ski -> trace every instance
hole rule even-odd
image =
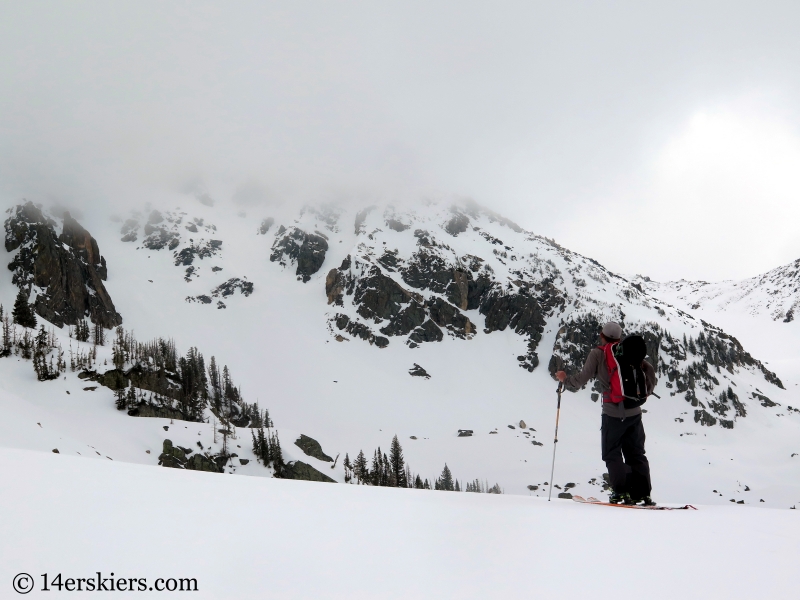
[[[585,498],[578,496],[573,496],[572,500],[576,502],[581,503],[630,509],[651,510],[699,510],[692,505],[687,505],[675,507],[659,506],[656,505],[652,506],[632,505],[620,504],[613,504],[608,502],[604,502],[593,497]]]

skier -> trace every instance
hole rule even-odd
[[[649,464],[645,452],[645,432],[643,427],[641,407],[625,408],[624,403],[618,400],[614,403],[611,398],[611,385],[605,350],[607,345],[619,342],[622,337],[622,328],[618,323],[610,322],[605,324],[600,333],[600,346],[591,350],[580,373],[569,376],[563,371],[556,372],[556,378],[573,392],[579,391],[590,379],[596,379],[603,394],[601,435],[602,457],[606,464],[612,489],[609,502],[614,503],[655,505],[650,497],[651,485]],[[654,369],[646,360],[642,360],[641,368],[645,376],[646,395],[650,395],[654,390],[657,380]]]

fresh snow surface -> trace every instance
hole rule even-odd
[[[471,341],[452,338],[410,349],[397,337],[383,350],[357,339],[338,344],[328,328],[330,315],[343,309],[326,304],[325,275],[348,255],[366,254],[385,245],[406,257],[414,248],[413,227],[426,227],[462,255],[473,252],[491,261],[496,274],[513,278],[505,261],[491,252],[494,247],[472,229],[455,238],[444,233],[441,225],[450,215],[447,204],[420,206],[396,215],[413,226],[402,233],[381,226],[383,209],[370,212],[361,235],[354,233],[355,210],[343,208],[332,225],[318,213],[271,206],[239,217],[239,208],[220,204],[210,208],[186,196],[162,199],[140,213],[143,225],[151,208],[185,212],[183,224],[200,217],[205,224],[196,235],[181,229],[181,248],[190,240],[222,239],[221,253],[195,262],[199,270],[189,283],[184,280],[185,268],[175,266],[171,250],[149,251],[138,242],[121,242],[120,223],[99,210],[77,217],[96,239],[108,265],[107,288],[128,330],[134,330],[140,342],[158,336],[174,339],[181,353],[194,346],[228,366],[246,401],[268,407],[279,433],[286,460],[302,460],[343,483],[342,459],[363,449],[369,459],[376,446],[387,452],[393,435],[397,434],[412,471],[433,482],[446,463],[462,484],[475,479],[501,486],[507,494],[545,497],[550,474],[556,393],[547,365],[561,322],[550,317],[537,350],[541,363],[532,373],[518,367],[516,357],[526,352],[526,339],[508,330],[483,334],[484,317],[476,310],[464,311],[479,331]],[[649,400],[644,418],[657,502],[730,505],[732,500],[762,507],[788,508],[800,502],[800,413],[783,413],[783,405],[800,406],[794,389],[800,378],[771,364],[789,390],[769,385],[758,372],[743,370],[735,376],[742,388],[759,388],[782,406],[767,409],[749,400],[747,418],[738,420],[733,430],[697,425],[684,398],[670,396],[662,381],[657,389],[663,400]],[[30,362],[0,358],[0,446],[49,452],[56,447],[62,455],[156,465],[164,438],[193,449],[198,441],[215,450],[211,424],[130,417],[114,408],[111,390],[80,380],[70,371],[59,381],[37,382]],[[563,396],[555,484],[576,483],[575,494],[600,497],[599,482],[605,467],[600,457],[600,408],[587,390]],[[601,311],[621,306],[620,287],[628,284],[590,261],[484,216],[477,222],[483,231],[528,254],[551,261],[563,273],[566,292],[595,299]],[[321,268],[307,284],[297,280],[293,265],[283,268],[268,259],[280,224],[325,232],[330,249]],[[186,302],[185,297],[206,294],[231,277],[247,277],[254,285],[254,294],[225,297],[226,308]],[[253,460],[249,430],[239,430],[234,452],[252,462],[235,468],[236,473],[269,478],[271,472]],[[292,443],[301,433],[317,439],[328,456],[340,456],[335,469],[306,455]],[[653,294],[624,307],[630,321],[650,319],[661,301]],[[0,301],[9,310],[16,294],[8,269],[0,268]],[[697,323],[666,311],[662,322],[678,333],[697,331]],[[408,376],[413,363],[421,364],[432,376],[430,380]],[[56,332],[64,348],[79,346],[64,329]],[[110,345],[99,349],[98,366],[111,362]],[[583,288],[571,274],[578,262],[585,268]],[[264,216],[276,221],[265,235],[256,234]],[[753,340],[741,339],[755,358],[772,358],[747,345]],[[474,437],[457,438],[457,429],[474,429]],[[527,438],[517,427],[522,419],[532,431]],[[0,248],[0,266],[9,263],[10,255]]]
[[[39,587],[43,573],[64,578],[118,577],[127,578],[197,578],[198,590],[186,597],[215,599],[312,598],[580,598],[713,599],[796,598],[800,583],[800,522],[793,511],[732,506],[699,506],[697,511],[637,511],[514,495],[466,494],[339,485],[199,473],[12,449],[0,449],[0,469],[7,484],[0,487],[0,565],[0,598],[14,598],[10,583],[17,573],[30,573]],[[98,594],[71,592],[69,598],[94,598]],[[37,589],[30,598],[44,595]]]

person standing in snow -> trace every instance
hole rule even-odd
[[[573,392],[579,391],[590,379],[596,379],[603,394],[601,437],[602,457],[606,464],[612,491],[609,502],[616,503],[652,505],[649,462],[645,454],[645,433],[642,421],[642,407],[626,408],[623,402],[611,402],[611,384],[605,351],[607,344],[617,344],[622,338],[622,328],[618,323],[610,322],[605,324],[600,333],[600,346],[591,350],[580,373],[569,376],[563,371],[558,371],[555,377]],[[644,374],[647,395],[652,393],[657,382],[655,370],[646,360],[642,360],[641,367]]]

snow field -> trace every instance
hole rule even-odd
[[[521,597],[690,599],[795,598],[799,583],[800,525],[794,512],[733,506],[699,506],[699,511],[635,511],[508,495],[464,494],[335,485],[189,472],[12,449],[0,449],[0,471],[8,484],[0,487],[0,565],[0,596],[12,598],[11,579],[19,572],[89,578],[98,571],[120,577],[194,577],[199,581],[194,598],[517,598]],[[90,593],[71,592],[70,597],[95,597]]]

